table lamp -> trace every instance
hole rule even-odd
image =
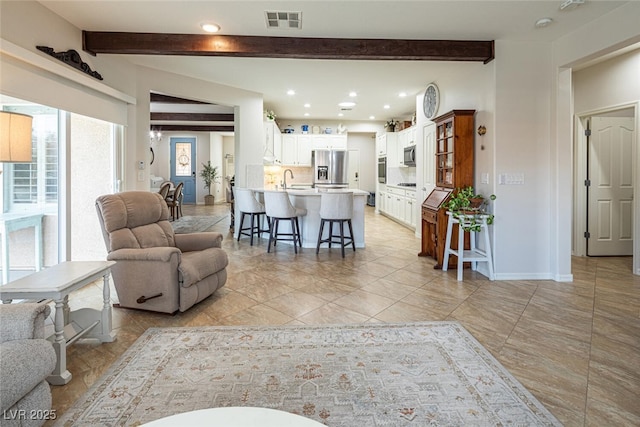
[[[24,114],[10,112],[4,111],[0,111],[0,162],[28,163],[32,161],[32,117]]]

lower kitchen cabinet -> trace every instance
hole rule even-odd
[[[417,221],[416,220],[417,215],[415,211],[416,194],[415,190],[408,190],[387,186],[385,192],[379,192],[379,212],[392,219],[402,224],[415,229]]]

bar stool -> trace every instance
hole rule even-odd
[[[458,220],[451,212],[447,212],[448,218],[447,230],[442,271],[447,271],[450,255],[457,255],[457,281],[463,281],[463,270],[464,262],[471,262],[471,269],[476,271],[478,262],[487,262],[489,276],[489,280],[494,281],[494,273],[492,255],[487,221],[488,215],[479,215],[480,223],[480,231],[465,231],[463,228],[465,220],[464,214]],[[452,233],[454,224],[458,224],[458,249],[452,249],[451,246]],[[484,240],[484,244],[485,250],[481,250],[476,247],[475,233],[482,233]],[[464,236],[465,232],[470,232],[470,250],[464,250]]]
[[[261,226],[264,222],[263,214],[266,216],[265,206],[257,200],[255,191],[245,188],[236,188],[234,191],[234,201],[237,205],[238,209],[241,214],[239,223],[239,227],[237,241],[240,240],[241,235],[250,236],[250,245],[253,246],[254,234],[261,238],[261,234],[265,232],[269,232],[269,229],[262,229]],[[250,214],[250,226],[243,228],[245,216]],[[269,221],[268,216],[266,221]]]
[[[297,244],[302,248],[301,238],[301,234],[298,217],[306,215],[307,210],[294,207],[290,201],[288,193],[276,191],[264,191],[264,197],[266,214],[270,219],[270,232],[268,246],[268,252],[270,252],[272,241],[275,247],[278,240],[288,241],[292,241],[295,253],[297,253]],[[291,233],[280,233],[278,229],[280,220],[285,220],[290,221],[291,227]]]
[[[328,193],[321,193],[320,216],[321,220],[316,251],[318,255],[321,243],[327,243],[330,249],[333,243],[341,245],[342,257],[345,257],[345,247],[351,245],[354,251],[356,250],[355,245],[352,226],[353,204],[353,192],[342,192]],[[322,239],[324,227],[327,222],[329,223],[329,234],[326,239]],[[333,234],[333,224],[338,222],[340,234]],[[347,236],[345,242],[344,223],[347,223],[349,230],[349,236]]]

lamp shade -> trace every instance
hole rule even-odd
[[[0,162],[19,162],[26,163],[32,161],[32,117],[27,115],[12,112],[0,111]]]

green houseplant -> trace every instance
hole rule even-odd
[[[481,194],[477,194],[472,186],[457,188],[453,194],[445,204],[448,211],[452,212],[452,216],[460,221],[461,228],[466,231],[480,231],[482,221],[481,220],[481,215],[487,215],[487,224],[493,224],[494,218],[494,214],[487,212],[488,202],[496,199],[496,196],[492,194],[487,198]]]
[[[208,195],[205,195],[205,205],[214,205],[215,199],[213,195],[211,195],[211,184],[219,182],[218,166],[212,166],[210,161],[208,161],[207,164],[202,163],[203,167],[200,173],[200,177],[204,180],[204,188],[208,190]]]

